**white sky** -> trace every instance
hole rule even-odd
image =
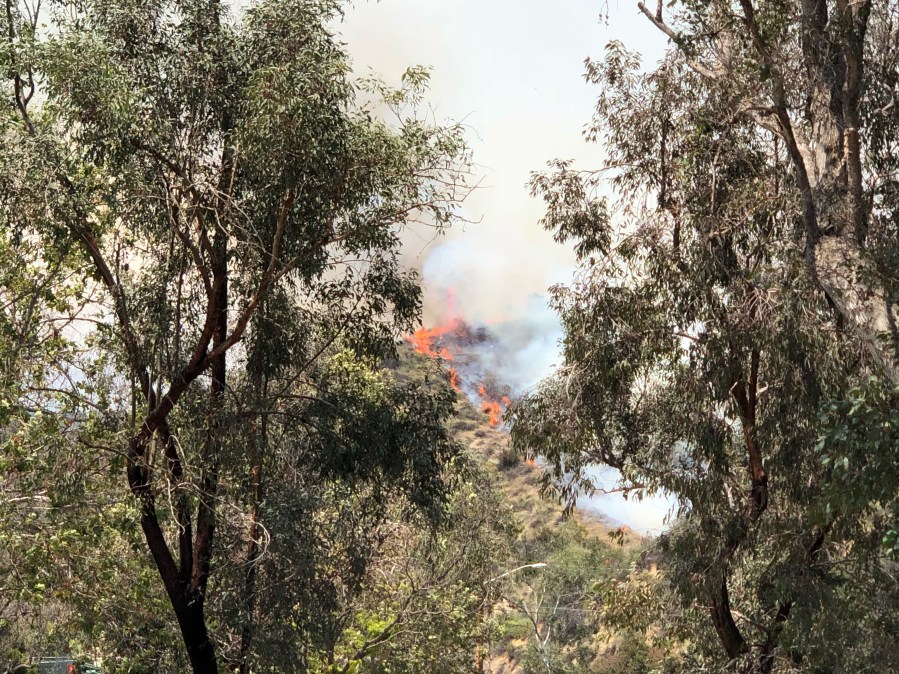
[[[515,318],[543,326],[550,338],[522,350],[529,362],[520,369],[530,384],[549,373],[551,364],[557,361],[557,320],[548,314],[543,298],[549,285],[568,280],[575,265],[571,246],[556,245],[538,223],[543,213],[542,203],[530,197],[526,186],[531,171],[542,170],[551,158],[574,159],[584,168],[600,166],[603,148],[585,143],[580,132],[591,119],[596,92],[583,78],[585,58],[602,59],[605,44],[613,38],[642,53],[646,64],[659,60],[667,42],[639,13],[635,0],[608,4],[598,0],[357,0],[340,29],[360,75],[372,70],[394,85],[409,64],[433,67],[429,99],[438,120],[463,120],[470,127],[477,179],[482,185],[465,204],[466,217],[477,222],[436,241],[425,239],[410,244],[413,263],[424,269],[426,324],[442,320],[447,288],[452,287],[461,314],[468,320],[495,323]],[[643,532],[657,531],[671,503],[666,500],[625,501],[615,494],[582,501]],[[614,482],[615,476],[605,471],[605,478]]]

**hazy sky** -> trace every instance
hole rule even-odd
[[[548,285],[568,278],[574,262],[570,247],[557,246],[538,223],[543,211],[541,203],[528,195],[526,185],[530,171],[539,170],[552,158],[579,159],[585,168],[602,162],[602,148],[584,143],[580,132],[591,117],[596,93],[583,79],[585,57],[601,58],[605,43],[615,38],[656,61],[666,42],[639,14],[635,2],[607,5],[601,0],[385,0],[355,2],[341,28],[358,72],[374,71],[395,82],[410,63],[434,67],[429,98],[438,119],[464,120],[470,128],[477,176],[483,184],[465,203],[466,216],[477,222],[432,243],[424,238],[411,252],[426,273],[426,314],[433,320],[444,303],[443,286],[453,286],[460,306],[469,318],[494,321],[517,315],[526,308],[531,294],[544,294]],[[608,12],[608,24],[600,19],[601,12]]]
[[[549,374],[558,357],[559,322],[544,304],[548,285],[569,279],[575,263],[570,247],[558,245],[539,226],[543,205],[528,195],[527,183],[530,172],[542,169],[550,158],[575,159],[584,168],[599,166],[604,156],[601,147],[584,143],[581,132],[591,118],[597,91],[583,79],[585,58],[601,58],[606,43],[614,38],[641,52],[649,65],[658,60],[666,42],[641,16],[635,2],[606,5],[602,0],[382,0],[356,3],[340,29],[361,75],[370,69],[395,84],[410,63],[433,67],[430,101],[437,119],[463,120],[471,130],[469,137],[474,153],[476,179],[483,185],[465,203],[465,215],[476,223],[451,233],[446,239],[412,241],[409,245],[410,261],[424,270],[426,324],[444,319],[447,288],[453,287],[456,307],[468,320],[492,322],[503,344],[513,345],[504,374],[519,380],[506,382],[521,390]],[[589,503],[609,516],[644,532],[658,530],[671,503],[665,500],[625,501],[618,495],[595,496]],[[603,472],[607,488],[615,482],[615,474]]]

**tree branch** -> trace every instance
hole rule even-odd
[[[681,49],[684,40],[674,29],[662,20],[661,9],[661,0],[656,14],[653,14],[642,2],[638,2],[638,8],[650,21],[659,30],[667,36]],[[719,80],[724,73],[716,72],[692,58],[686,60],[687,65],[698,74],[711,80]]]

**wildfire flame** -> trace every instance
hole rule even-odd
[[[436,345],[437,340],[443,335],[452,331],[457,321],[455,320],[445,325],[429,328],[422,328],[404,338],[410,343],[416,352],[432,358],[439,358],[451,363],[453,359],[452,353],[445,347]],[[457,391],[461,391],[459,384],[459,374],[451,364],[448,370],[450,386]]]
[[[502,413],[503,412],[501,404],[495,401],[486,401],[482,403],[482,410],[488,414],[489,421],[490,425],[494,427],[498,425],[501,419]]]
[[[452,322],[445,325],[432,328],[422,328],[416,331],[411,335],[406,336],[406,340],[413,346],[415,351],[433,358],[441,358],[449,361],[453,360],[452,355],[445,347],[441,347],[435,351],[435,343],[438,338],[452,331],[457,321],[454,319]]]
[[[478,387],[478,393],[483,400],[481,405],[482,411],[488,415],[490,425],[494,427],[498,426],[501,422],[504,411],[512,405],[509,396],[502,396],[499,400],[493,399],[488,388],[486,383],[481,383]]]
[[[416,352],[437,359],[441,359],[449,363],[448,370],[449,382],[453,389],[461,392],[461,379],[458,371],[452,364],[454,359],[452,354],[444,344],[442,338],[446,335],[460,334],[465,333],[471,335],[471,328],[456,315],[454,295],[451,290],[448,299],[447,314],[450,318],[442,325],[429,328],[422,328],[404,338],[411,344]],[[486,383],[481,383],[477,389],[478,394],[482,400],[482,411],[486,413],[491,426],[496,427],[501,423],[503,412],[511,406],[511,399],[507,396],[503,396],[498,400],[494,399]]]
[[[448,299],[448,313],[451,317],[445,324],[430,328],[422,328],[409,335],[405,336],[406,341],[411,344],[416,352],[432,358],[439,358],[452,363],[453,355],[445,346],[439,345],[439,339],[443,336],[453,332],[459,328],[460,320],[455,314],[455,301],[454,292],[450,289]],[[461,391],[458,372],[451,364],[448,370],[450,384],[454,390]]]

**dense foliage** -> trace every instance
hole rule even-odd
[[[329,27],[340,17],[340,2],[234,2],[108,2],[6,3],[3,26],[6,81],[2,119],[3,305],[3,492],[5,616],[41,616],[46,638],[82,619],[95,646],[115,654],[125,671],[173,671],[186,663],[169,648],[156,647],[179,631],[192,670],[305,671],[333,651],[346,624],[345,612],[383,541],[387,521],[438,525],[449,500],[456,447],[443,425],[455,396],[442,382],[397,382],[381,368],[402,333],[415,325],[421,305],[418,278],[398,263],[401,230],[413,223],[438,229],[451,225],[464,194],[468,153],[457,125],[440,126],[418,109],[428,76],[423,69],[409,69],[397,91],[374,80],[352,81],[347,55]],[[161,585],[144,565],[149,551]]]
[[[547,487],[570,499],[589,483],[583,471],[591,462],[616,466],[633,497],[660,488],[678,499],[673,526],[660,540],[665,580],[635,578],[634,597],[646,586],[666,601],[626,602],[628,591],[618,588],[625,625],[652,611],[684,671],[797,672],[895,671],[899,665],[895,550],[897,522],[895,327],[897,224],[895,146],[899,11],[894,3],[805,2],[793,4],[738,2],[674,3],[670,18],[641,6],[648,21],[673,41],[664,59],[648,72],[620,42],[608,45],[604,59],[587,64],[587,78],[601,89],[589,138],[604,143],[610,164],[602,171],[579,171],[564,161],[533,177],[532,189],[548,203],[544,224],[562,241],[574,241],[582,267],[573,286],[555,288],[554,300],[564,325],[564,366],[516,411],[513,436],[520,449],[548,458]]]
[[[530,494],[537,477],[456,394],[438,364],[396,348],[421,315],[419,277],[401,264],[402,236],[411,227],[438,233],[458,220],[470,161],[462,127],[425,113],[426,69],[409,68],[396,89],[374,78],[356,79],[336,29],[343,4],[337,0],[53,0],[6,0],[0,40],[4,77],[0,132],[0,671],[66,651],[101,663],[106,674],[163,672],[468,673],[503,668],[528,674],[639,672],[842,673],[899,671],[899,332],[896,327],[899,248],[899,5],[844,0],[678,2],[640,11],[671,48],[649,71],[618,41],[586,69],[600,96],[586,138],[604,144],[609,166],[585,172],[562,160],[532,178],[532,192],[546,201],[545,227],[574,245],[581,267],[573,284],[552,291],[565,330],[563,368],[512,408],[512,439],[519,453],[542,456],[542,486],[572,508],[594,463],[616,467],[630,498],[661,490],[677,499],[669,529],[639,556],[635,546],[612,549],[574,523],[523,520],[497,478]]]

